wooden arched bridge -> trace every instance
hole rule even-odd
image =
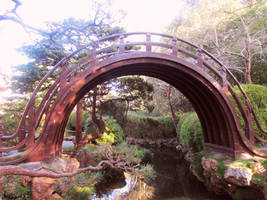
[[[140,32],[142,33],[123,33],[110,36],[85,46],[63,59],[48,72],[39,83],[27,105],[16,132],[8,136],[0,135],[0,152],[6,152],[20,149],[19,153],[13,155],[0,157],[0,165],[14,164],[26,161],[33,161],[51,159],[62,153],[62,146],[65,128],[69,117],[74,107],[84,95],[98,84],[113,78],[125,75],[145,75],[158,78],[172,85],[182,92],[191,102],[200,120],[204,137],[204,148],[208,150],[222,151],[233,157],[240,156],[243,152],[262,157],[267,157],[267,153],[255,146],[255,141],[267,142],[256,134],[253,128],[253,120],[265,135],[266,131],[261,128],[250,102],[246,94],[237,80],[226,66],[205,50],[187,41],[169,35],[163,34]],[[39,91],[47,81],[51,81],[52,76],[54,81],[44,96],[42,96],[42,101],[37,103],[36,99],[40,98]],[[18,144],[12,147],[3,147],[3,141],[17,138]],[[233,88],[235,84],[242,93],[244,100],[239,99]],[[245,123],[241,126],[241,118]]]

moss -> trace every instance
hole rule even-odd
[[[254,163],[254,162],[253,160],[245,159],[238,158],[236,159],[231,163],[229,165],[231,166],[244,168],[249,169],[251,169],[250,164]]]
[[[216,176],[222,178],[224,177],[224,173],[226,166],[226,164],[224,162],[225,159],[217,159],[218,167],[218,169],[215,173]]]

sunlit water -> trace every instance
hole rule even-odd
[[[104,191],[100,191],[91,198],[91,200],[144,200],[148,199],[159,200],[231,200],[231,198],[226,196],[217,196],[211,192],[207,191],[207,190],[191,173],[188,165],[183,159],[179,158],[176,152],[172,151],[154,151],[154,156],[152,161],[153,167],[157,174],[157,176],[152,186],[149,186],[139,180],[135,177],[128,174],[124,174],[125,178],[124,180],[122,179],[109,185],[103,185]]]

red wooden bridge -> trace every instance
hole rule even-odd
[[[113,78],[125,75],[145,75],[158,78],[172,85],[182,92],[191,102],[201,122],[204,138],[204,149],[223,152],[231,156],[236,157],[244,153],[267,158],[267,153],[254,145],[256,141],[267,143],[265,139],[258,136],[253,128],[253,123],[256,123],[259,129],[266,134],[266,131],[261,128],[250,102],[246,94],[237,80],[228,68],[207,51],[187,41],[165,34],[139,32],[137,33],[124,33],[110,36],[85,46],[63,59],[48,72],[39,83],[27,105],[16,132],[8,136],[0,135],[0,152],[6,152],[16,150],[21,150],[13,155],[0,157],[0,165],[13,164],[28,161],[34,161],[51,159],[62,153],[62,146],[65,128],[69,117],[74,107],[84,95],[98,84]],[[45,95],[40,97],[40,90],[52,77],[54,81]],[[12,147],[3,147],[3,141],[18,138],[18,144]],[[234,90],[234,84],[238,87],[242,94],[244,100],[239,99]],[[245,124],[241,125],[241,117]],[[237,111],[233,105],[237,104]],[[41,102],[35,100],[42,98]]]

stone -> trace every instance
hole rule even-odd
[[[229,166],[225,168],[224,178],[227,182],[240,186],[250,186],[251,184],[252,178],[252,174],[253,176],[252,170],[240,167]]]
[[[56,183],[60,182],[60,179],[56,179],[44,177],[34,177],[32,180],[32,198],[33,200],[52,199],[59,199],[61,198],[58,194],[54,193],[56,192],[54,187],[52,186]],[[74,158],[69,157],[71,156],[65,155],[61,155],[63,156],[57,158],[52,162],[48,164],[45,166],[55,170],[65,172],[72,172],[78,168],[79,168],[79,162]],[[59,189],[64,189],[64,194],[68,190],[68,186],[64,185],[65,187]],[[40,169],[43,171],[48,171],[45,169]]]
[[[32,198],[33,200],[37,200],[50,199],[54,192],[54,188],[53,190],[52,186],[57,180],[55,179],[43,177],[34,177],[32,180],[32,188],[31,186],[32,194]]]
[[[218,163],[215,159],[210,158],[202,157],[201,162],[203,169],[209,172],[214,171],[216,171],[214,172],[218,171],[219,168]]]
[[[55,193],[53,195],[52,193],[51,199],[56,199],[54,200],[58,199],[62,199],[62,198],[59,194]]]

